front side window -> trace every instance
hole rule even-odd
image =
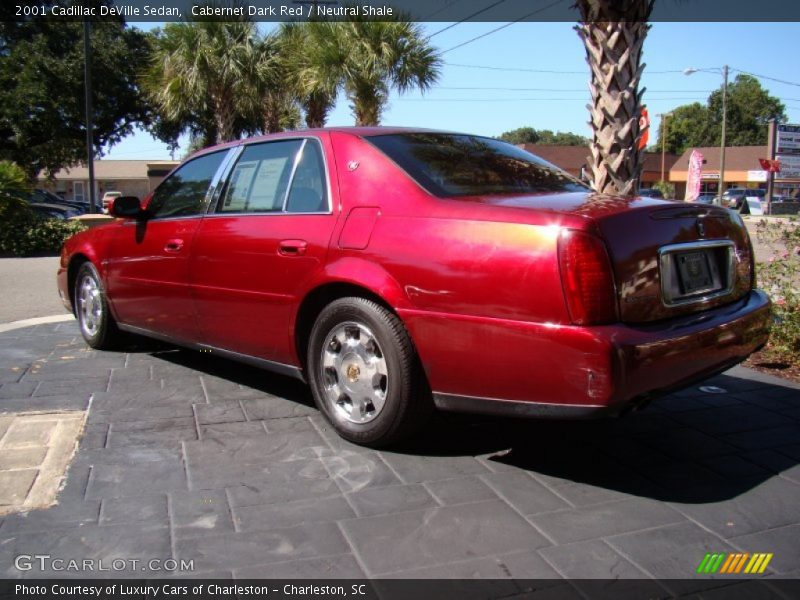
[[[200,214],[204,212],[206,194],[213,178],[228,150],[226,150],[201,156],[184,164],[157,187],[148,208],[152,218],[186,217]]]
[[[233,169],[218,209],[222,213],[269,213],[292,212],[298,213],[327,211],[327,188],[321,151],[318,144],[312,140],[301,139],[259,143],[247,146]]]
[[[427,191],[439,197],[471,196],[475,195],[583,191],[589,190],[583,183],[555,166],[519,148],[498,140],[469,135],[421,132],[370,136],[365,138],[390,158]]]

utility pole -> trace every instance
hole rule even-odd
[[[722,206],[722,197],[724,190],[725,160],[726,140],[727,101],[728,76],[729,70],[728,65],[722,67],[723,80],[722,103],[722,125],[721,136],[720,159],[720,176],[716,204]]]
[[[662,140],[661,157],[661,181],[665,183],[665,147],[667,131],[667,121],[668,117],[672,116],[672,113],[664,113],[660,115],[661,119],[661,136]]]
[[[89,19],[87,17],[84,21],[84,46],[85,64],[84,68],[85,88],[86,135],[87,157],[87,161],[89,181],[89,212],[94,213],[98,212],[96,203],[95,190],[94,167],[93,126],[93,119],[91,73],[91,63],[92,55],[90,39],[91,33],[91,27]]]
[[[775,160],[777,124],[775,118],[769,120],[768,125],[768,158],[771,162]],[[767,214],[771,214],[772,204],[772,199],[774,191],[774,182],[775,174],[771,167],[767,175],[767,188],[766,192]]]

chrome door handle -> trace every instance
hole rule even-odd
[[[304,240],[282,240],[278,246],[278,253],[285,256],[301,256],[305,254],[307,249],[307,242]]]
[[[184,241],[181,239],[171,239],[166,242],[164,248],[165,252],[172,253],[179,253],[182,249],[184,245]]]

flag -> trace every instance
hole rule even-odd
[[[701,174],[704,157],[699,151],[693,150],[689,158],[689,163],[685,197],[685,201],[690,202],[694,202],[699,197],[701,182]]]
[[[639,128],[641,135],[638,145],[638,149],[641,150],[645,148],[649,140],[649,126],[650,124],[648,112],[646,106],[642,106],[641,115],[639,119]]]
[[[763,170],[772,173],[776,173],[780,171],[781,165],[779,160],[772,160],[763,158],[759,158],[759,162]]]

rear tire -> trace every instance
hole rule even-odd
[[[398,317],[376,302],[358,297],[347,297],[335,301],[324,308],[318,317],[311,332],[307,358],[309,378],[315,402],[322,413],[343,438],[358,444],[374,447],[383,447],[407,437],[423,426],[432,412],[432,402],[419,361],[408,334]]]
[[[103,350],[113,349],[119,346],[123,338],[109,309],[107,298],[98,273],[94,266],[89,262],[84,262],[78,271],[73,292],[73,304],[81,333],[88,345],[94,349]]]

